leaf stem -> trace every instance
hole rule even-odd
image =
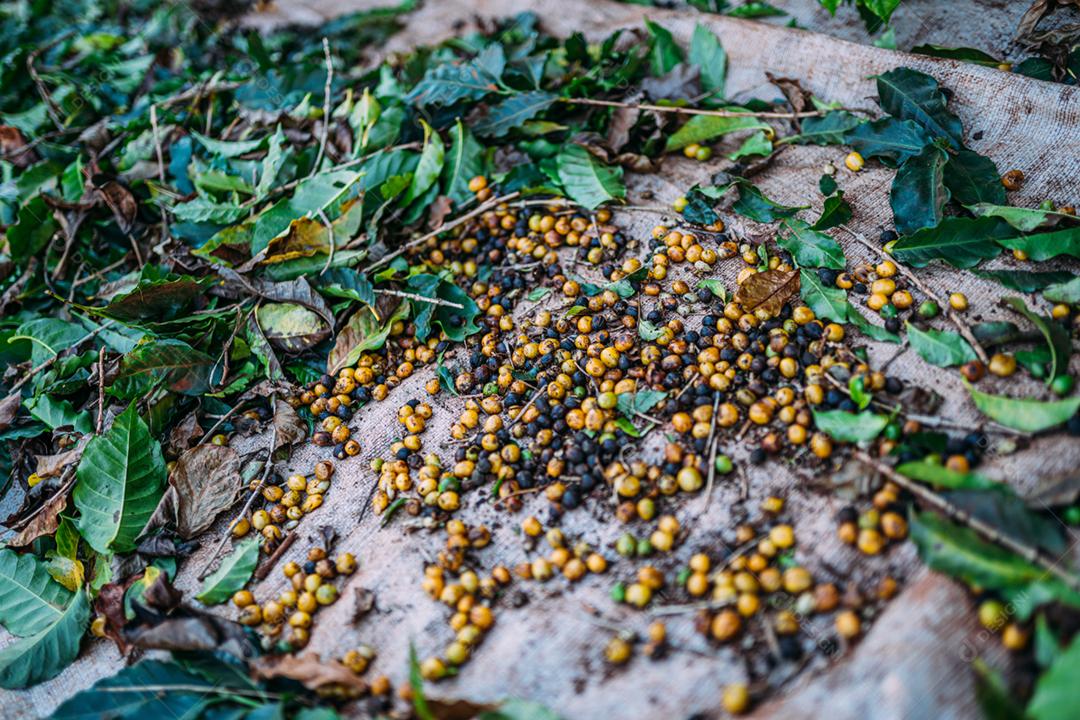
[[[970,528],[985,539],[1014,553],[1058,578],[1075,592],[1080,592],[1080,578],[1058,566],[1057,561],[1049,558],[1037,548],[1027,545],[1001,533],[997,529],[954,505],[946,499],[923,485],[904,476],[891,467],[873,458],[863,451],[858,450],[853,453],[853,458],[886,477],[892,482],[955,521]]]

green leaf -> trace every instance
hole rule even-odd
[[[946,331],[939,331],[931,329],[924,331],[909,323],[906,326],[909,341],[913,349],[926,361],[938,367],[949,367],[963,364],[977,359],[975,352],[967,342],[958,334]]]
[[[77,480],[73,495],[74,503],[80,514],[75,523],[86,542],[97,552],[105,555],[135,549],[135,540],[153,513],[162,494],[167,473],[159,444],[153,439],[148,428],[136,411],[135,402],[117,417],[108,432],[89,441],[77,470]]]
[[[943,260],[958,268],[971,268],[983,260],[1001,254],[997,244],[1016,232],[1004,222],[995,218],[981,218],[975,219],[952,217],[943,219],[936,227],[924,229],[901,238],[893,245],[892,254],[898,261],[921,268],[934,259]]]
[[[1065,423],[1080,410],[1080,396],[1057,400],[1043,401],[1027,398],[1013,398],[983,393],[966,383],[975,405],[983,414],[1002,425],[1025,432],[1037,433]]]
[[[436,720],[427,702],[423,687],[423,678],[414,644],[410,641],[409,650],[409,682],[412,692],[412,702],[414,711],[420,720]]]
[[[253,536],[239,541],[229,555],[223,558],[219,566],[204,582],[201,592],[197,595],[197,599],[204,604],[213,605],[223,603],[246,585],[258,564],[260,552],[260,541],[258,537]]]
[[[912,479],[931,485],[952,490],[979,490],[1000,489],[1002,484],[973,473],[964,473],[956,471],[942,465],[921,460],[904,463],[896,468],[897,472]]]
[[[771,126],[755,117],[749,116],[730,117],[707,115],[694,115],[680,128],[668,138],[665,148],[666,153],[681,149],[692,144],[701,144],[730,133],[743,130],[768,130]],[[732,112],[745,112],[744,108],[735,106],[723,108]]]
[[[943,149],[934,144],[924,149],[922,153],[907,160],[897,171],[890,193],[890,199],[896,230],[907,235],[923,228],[933,228],[941,222],[945,204],[949,201],[950,194],[944,183],[944,168],[949,156]]]
[[[669,31],[655,22],[646,19],[645,24],[649,32],[651,40],[649,55],[652,75],[661,76],[669,72],[683,60],[683,52]]]
[[[880,106],[889,114],[897,118],[913,120],[923,126],[934,136],[948,139],[957,148],[963,147],[963,129],[961,121],[946,107],[946,99],[937,81],[930,76],[909,68],[901,67],[877,76],[877,87]]]
[[[840,410],[829,410],[823,411],[813,410],[813,415],[816,427],[837,441],[853,443],[867,442],[873,440],[882,432],[889,421],[888,417],[867,411],[856,414]]]
[[[855,129],[861,122],[856,116],[846,111],[832,111],[820,117],[810,117],[802,120],[800,133],[784,140],[796,144],[837,145],[847,143],[846,135]]]
[[[443,168],[445,153],[444,145],[438,133],[431,128],[425,121],[421,120],[424,131],[424,142],[420,157],[419,162],[413,174],[412,181],[401,202],[405,206],[425,194],[437,181]]]
[[[700,69],[700,81],[702,90],[719,98],[723,98],[725,91],[727,64],[727,56],[718,37],[705,25],[697,23],[691,38],[689,53],[689,62]]]
[[[631,417],[639,413],[647,413],[668,395],[664,391],[644,390],[631,393],[620,393],[617,398],[617,408],[624,416]]]
[[[1002,61],[982,51],[974,48],[960,47],[950,47],[931,44],[924,44],[913,48],[910,52],[935,57],[964,61],[989,67],[997,67]]]
[[[1000,217],[1013,227],[1022,232],[1026,233],[1055,226],[1060,222],[1070,222],[1076,220],[1074,216],[1058,212],[1033,208],[1026,208],[987,203],[978,203],[965,206],[977,217]]]
[[[1052,302],[1074,304],[1080,304],[1080,277],[1076,277],[1065,282],[1059,282],[1049,286],[1045,290],[1043,294],[1046,299]]]
[[[842,288],[825,286],[816,272],[804,269],[800,273],[800,291],[802,299],[814,312],[818,318],[830,320],[840,323],[846,322],[848,316],[848,303],[846,293]]]
[[[122,358],[118,380],[148,378],[156,382],[162,382],[172,391],[188,395],[200,395],[210,390],[215,382],[213,375],[220,375],[220,369],[216,374],[213,358],[180,340],[166,338],[141,343]]]
[[[866,158],[883,157],[898,163],[904,162],[910,158],[919,155],[933,140],[920,125],[910,120],[899,120],[895,118],[884,118],[875,121],[860,123],[847,132],[845,141]]]
[[[1027,318],[1039,331],[1045,339],[1050,355],[1050,370],[1047,380],[1047,385],[1056,377],[1067,369],[1068,361],[1071,349],[1070,335],[1060,324],[1037,314],[1028,309],[1023,299],[1018,297],[1003,298],[1002,303]]]
[[[371,282],[364,274],[353,269],[341,267],[328,269],[320,278],[321,284],[319,289],[324,294],[336,297],[348,298],[372,306],[376,303],[375,292]]]
[[[1080,258],[1080,226],[1052,232],[1008,238],[997,240],[1000,244],[1010,249],[1025,252],[1032,261],[1040,262],[1064,255]]]
[[[1076,717],[1077,708],[1080,703],[1080,683],[1077,683],[1076,670],[1080,665],[1080,636],[1075,636],[1067,649],[1059,655],[1050,667],[1037,681],[1034,693],[1025,714],[1034,720],[1071,720]]]
[[[72,593],[52,579],[45,564],[29,553],[20,555],[7,548],[0,550],[0,624],[13,635],[24,637],[38,633],[58,621],[72,597]]]
[[[7,229],[6,234],[12,258],[18,264],[23,264],[26,260],[42,251],[58,228],[52,212],[41,196],[37,195],[22,206],[19,210],[15,224]]]
[[[813,229],[803,221],[796,219],[785,219],[781,224],[782,231],[777,236],[777,243],[791,254],[798,265],[811,268],[825,267],[842,271],[846,264],[846,259],[839,243],[831,237]],[[784,234],[784,229],[790,232]]]
[[[1007,550],[984,540],[970,528],[955,524],[931,512],[923,512],[913,516],[910,529],[911,537],[919,551],[920,558],[932,569],[986,590],[1022,592],[1032,584],[1047,579],[1046,572]]]
[[[261,149],[267,141],[269,136],[251,140],[237,141],[225,141],[217,140],[192,130],[191,135],[212,155],[224,158],[235,158]]]
[[[1026,293],[1032,293],[1057,284],[1065,283],[1075,278],[1072,273],[1065,271],[1049,271],[1045,272],[1013,270],[992,270],[986,271],[977,269],[972,271],[976,276],[997,282],[1004,287],[1016,291]]]
[[[881,342],[888,342],[898,344],[902,343],[900,337],[881,326],[875,325],[865,318],[857,308],[849,302],[847,306],[847,320],[866,336],[874,340]]]
[[[26,636],[0,650],[0,687],[11,689],[25,688],[55,677],[74,660],[78,653],[82,637],[89,621],[90,611],[89,601],[86,592],[80,591],[75,594],[62,613],[33,635]]]
[[[541,300],[548,296],[552,291],[552,289],[547,287],[537,287],[530,291],[527,296],[527,300],[531,302],[536,302]]]
[[[473,126],[477,136],[497,138],[504,137],[509,131],[516,128],[545,110],[558,100],[556,95],[543,91],[532,91],[513,95],[490,108],[486,116]]]
[[[422,79],[409,94],[407,99],[421,106],[432,105],[451,105],[465,99],[478,99],[497,89],[498,84],[506,64],[505,53],[500,43],[492,43],[474,59],[466,63],[448,61],[429,68]]]
[[[24,403],[32,416],[46,425],[49,429],[54,430],[63,427],[72,427],[76,432],[87,434],[93,431],[93,422],[88,412],[75,410],[70,401],[43,394],[35,398],[27,399]]]
[[[767,156],[773,151],[773,144],[764,131],[759,130],[746,138],[737,150],[729,154],[728,158],[733,161],[736,161],[746,157],[759,156]]]
[[[257,198],[264,198],[273,187],[278,174],[288,156],[289,150],[282,150],[286,140],[279,124],[274,134],[269,140],[268,152],[262,162],[258,182],[254,191]]]
[[[443,193],[459,207],[475,196],[467,187],[472,178],[483,174],[485,167],[483,146],[478,143],[469,130],[459,119],[451,131],[451,147],[446,156],[442,175]]]
[[[606,202],[625,196],[625,187],[622,181],[622,169],[609,167],[599,161],[580,145],[571,144],[564,147],[557,156],[558,176],[567,194],[576,202],[589,209],[593,209]]]
[[[951,194],[952,198],[964,205],[970,205],[979,203],[1000,205],[1006,202],[1006,195],[995,163],[989,158],[970,150],[963,149],[950,156],[944,170],[944,182]]]
[[[55,318],[38,318],[21,324],[8,339],[8,344],[25,340],[33,343],[30,354],[31,364],[35,367],[73,346],[86,337],[86,330],[75,323],[65,321]]]
[[[843,191],[838,191],[825,199],[821,215],[811,228],[816,231],[820,231],[841,225],[850,221],[853,216],[852,209],[845,199]]]
[[[638,325],[639,337],[648,342],[651,342],[663,335],[663,327],[658,327],[646,319],[641,319]]]
[[[699,189],[702,193],[709,197],[718,198],[729,188],[733,185],[738,188],[739,198],[733,203],[732,208],[735,212],[756,222],[765,223],[774,222],[781,219],[791,217],[809,206],[785,206],[767,197],[754,185],[750,181],[739,178],[725,186],[717,186]]]
[[[726,302],[728,295],[727,289],[722,280],[706,278],[699,281],[696,288],[704,288],[708,290],[715,296]]]
[[[67,700],[54,711],[51,720],[97,720],[161,716],[176,720],[194,720],[202,716],[206,709],[216,698],[217,693],[228,696],[229,688],[219,686],[200,676],[186,671],[176,663],[156,660],[143,660],[95,683]]]

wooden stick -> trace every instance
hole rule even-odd
[[[367,267],[367,271],[371,271],[385,265],[411,248],[419,245],[442,233],[447,232],[501,204],[517,198],[521,192],[514,192],[499,197],[493,198],[482,204],[472,211],[421,236],[406,243],[396,250],[384,256]]]
[[[985,350],[965,322],[956,314],[948,303],[944,301],[918,278],[910,269],[890,256],[884,250],[873,245],[863,236],[842,223],[839,227],[848,233],[858,242],[882,258],[895,263],[899,271],[903,274],[922,292],[937,303],[945,312],[947,317],[971,346],[981,362],[985,365],[989,365],[989,358]]]
[[[856,460],[880,473],[899,486],[952,519],[970,528],[985,539],[1018,555],[1027,561],[1054,575],[1075,592],[1080,592],[1080,578],[1058,566],[1057,561],[1049,558],[1037,548],[1027,545],[1001,533],[995,528],[954,505],[939,494],[899,473],[891,467],[873,458],[863,451],[857,450],[852,454]]]

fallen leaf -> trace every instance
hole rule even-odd
[[[183,539],[187,540],[205,531],[212,525],[218,514],[232,504],[241,485],[239,456],[232,448],[207,444],[198,446],[182,453],[168,478],[169,486],[143,531],[142,535],[159,527],[167,527],[174,530]]]
[[[33,148],[29,147],[27,142],[21,131],[16,127],[5,125],[0,125],[0,158],[9,162],[20,169],[28,167],[36,162],[38,158]]]
[[[179,423],[170,430],[168,441],[168,448],[172,454],[178,455],[195,446],[204,434],[204,429],[200,426],[196,412],[191,412]]]
[[[287,402],[278,401],[275,406],[275,410],[273,422],[275,435],[275,447],[284,447],[299,443],[306,439],[307,433],[307,425]]]
[[[451,211],[453,206],[453,201],[447,195],[439,195],[429,207],[428,216],[428,227],[432,230],[436,230],[442,226],[445,219]]]
[[[130,624],[124,628],[123,639],[137,648],[173,651],[224,651],[239,657],[250,657],[256,651],[243,626],[219,616],[194,610],[185,606],[178,609],[168,616],[156,617],[141,613],[139,617],[140,623],[136,625]]]
[[[22,400],[19,392],[15,392],[0,400],[0,431],[5,430],[10,426],[16,416]]]
[[[783,306],[800,288],[800,276],[798,271],[767,270],[768,271],[751,274],[739,287],[734,299],[741,305],[746,312],[753,312],[761,308],[773,316],[779,315]]]
[[[122,231],[126,233],[131,230],[136,218],[137,210],[137,203],[131,191],[117,181],[110,181],[97,188],[98,197],[106,204],[113,213]]]
[[[68,493],[58,493],[46,503],[46,504],[14,538],[8,541],[8,545],[14,547],[23,547],[30,544],[39,537],[54,535],[59,526],[60,515],[67,507]]]
[[[321,660],[318,654],[309,652],[302,655],[266,656],[261,657],[252,662],[251,667],[255,678],[268,680],[282,677],[298,681],[310,690],[316,691],[333,687],[342,687],[362,693],[368,691],[367,683],[343,664],[335,660]]]

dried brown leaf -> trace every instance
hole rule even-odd
[[[21,131],[16,127],[5,125],[0,125],[0,159],[6,160],[21,169],[29,166],[36,162],[38,158],[32,147],[29,146]]]
[[[282,677],[298,681],[310,690],[316,691],[333,687],[341,687],[362,693],[367,691],[367,684],[358,675],[336,660],[321,660],[318,654],[309,652],[302,655],[264,656],[257,659],[250,665],[256,679],[272,679]]]
[[[432,230],[436,230],[442,226],[445,219],[451,211],[453,206],[453,201],[448,197],[440,194],[430,206],[428,212],[428,227]]]
[[[773,316],[779,315],[783,306],[800,288],[800,276],[798,271],[769,270],[750,275],[739,287],[734,299],[741,305],[746,312],[754,312],[760,308]]]
[[[198,422],[197,412],[191,412],[179,423],[170,430],[168,441],[168,448],[173,454],[177,455],[197,445],[205,431]]]
[[[0,400],[0,431],[7,429],[14,420],[21,404],[21,396],[19,392],[15,392]]]
[[[287,402],[280,401],[276,403],[273,422],[275,435],[275,446],[280,448],[293,445],[307,439],[307,424],[301,420],[296,412]]]
[[[205,531],[212,525],[218,514],[233,504],[241,484],[239,455],[232,448],[207,444],[198,446],[181,454],[169,476],[169,486],[142,534],[159,527],[167,527],[174,530],[182,539],[189,539]]]
[[[53,497],[31,518],[29,523],[12,539],[8,541],[8,545],[14,547],[23,547],[30,544],[39,537],[53,535],[59,527],[59,515],[67,508],[67,499],[68,493],[58,493]]]
[[[109,207],[123,232],[130,231],[135,221],[138,207],[137,202],[131,192],[123,185],[116,181],[110,181],[97,188],[98,197]]]

